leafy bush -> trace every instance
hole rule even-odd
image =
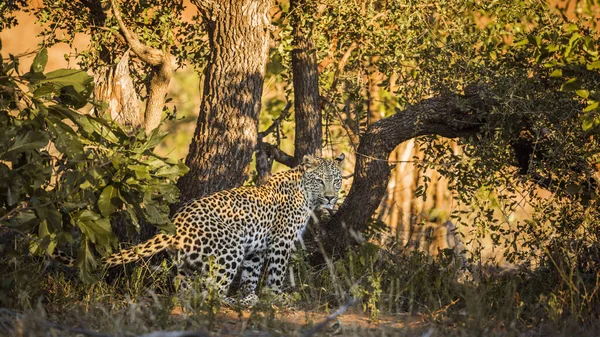
[[[92,78],[82,70],[64,69],[44,73],[48,52],[43,48],[36,56],[29,72],[19,74],[19,60],[11,55],[8,61],[0,63],[0,164],[0,225],[24,233],[30,233],[30,251],[36,254],[52,254],[58,245],[69,243],[78,250],[76,263],[80,270],[80,277],[87,282],[95,280],[90,273],[97,265],[95,253],[106,256],[117,246],[117,239],[111,228],[111,219],[121,213],[127,220],[128,232],[139,231],[139,219],[165,230],[172,230],[168,204],[177,201],[179,193],[174,181],[188,170],[183,163],[170,161],[152,152],[165,136],[157,129],[146,136],[145,130],[129,132],[103,114],[101,102],[95,102],[90,98],[93,88]],[[92,106],[94,111],[88,115],[76,110]]]

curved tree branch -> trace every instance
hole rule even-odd
[[[127,43],[131,49],[142,61],[154,66],[159,66],[164,63],[165,55],[161,50],[147,46],[140,42],[140,41],[136,34],[127,27],[124,22],[121,14],[119,6],[115,0],[111,0],[111,7],[115,18]]]
[[[152,66],[152,71],[148,98],[147,98],[145,114],[145,127],[147,134],[158,127],[160,123],[163,108],[165,104],[167,91],[173,71],[170,60],[170,55],[165,51],[147,46],[140,42],[136,34],[129,29],[123,21],[119,7],[115,0],[111,0],[111,5],[114,16],[128,45],[135,54],[144,62]]]
[[[382,119],[369,126],[358,147],[354,175],[354,181],[346,199],[338,211],[332,218],[323,234],[324,246],[331,250],[327,253],[343,252],[345,248],[358,242],[357,235],[378,207],[385,193],[391,170],[388,160],[390,153],[403,142],[421,135],[438,135],[450,138],[467,136],[477,133],[483,124],[479,112],[488,111],[496,104],[494,100],[485,96],[486,90],[479,86],[473,86],[466,89],[464,95],[446,94],[419,102],[387,118]]]

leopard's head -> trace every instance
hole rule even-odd
[[[312,205],[315,207],[321,206],[328,209],[332,209],[337,201],[342,182],[342,178],[341,167],[345,156],[342,154],[335,159],[319,158],[308,155],[303,158],[302,164],[305,170],[303,177],[303,184],[310,197]]]

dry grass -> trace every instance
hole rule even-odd
[[[137,336],[160,331],[185,331],[207,336],[328,336],[334,334],[346,336],[501,336],[593,336],[599,333],[597,280],[546,268],[493,273],[486,269],[475,271],[465,277],[450,256],[441,254],[437,260],[420,253],[390,254],[373,245],[364,245],[328,266],[309,266],[301,254],[292,263],[294,282],[287,292],[286,305],[280,305],[268,294],[261,294],[261,302],[251,310],[236,310],[222,307],[215,298],[176,293],[171,288],[168,272],[163,269],[156,271],[143,265],[102,276],[102,281],[92,285],[81,284],[74,271],[44,261],[10,257],[9,251],[1,261],[0,314],[0,335],[17,336]],[[350,297],[357,300],[337,317],[327,317],[345,304]]]

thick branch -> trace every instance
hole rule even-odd
[[[447,94],[424,100],[401,111],[397,111],[394,115],[380,120],[369,126],[358,147],[354,177],[354,182],[344,203],[328,224],[328,228],[324,234],[325,246],[336,252],[341,252],[350,245],[356,243],[353,233],[359,233],[379,205],[385,193],[390,174],[390,167],[387,161],[390,154],[399,144],[415,137],[425,135],[437,135],[452,138],[474,134],[479,131],[483,121],[477,119],[481,112],[490,110],[494,102],[479,93],[485,92],[482,88],[472,87],[466,90],[466,95]]]
[[[264,182],[269,177],[272,168],[273,160],[270,156],[265,147],[271,144],[264,143],[263,138],[276,131],[276,136],[277,142],[275,146],[279,146],[280,142],[280,125],[282,122],[290,113],[291,103],[288,101],[280,114],[266,130],[258,133],[256,152],[256,168],[259,182]]]
[[[115,0],[111,0],[111,6],[116,20],[128,45],[131,49],[142,61],[147,63],[152,66],[152,71],[148,98],[147,98],[145,114],[145,127],[147,134],[159,126],[166,97],[168,87],[173,71],[170,61],[170,56],[167,52],[154,48],[145,45],[140,42],[136,34],[130,30],[125,24],[123,20],[118,6]]]
[[[127,43],[133,52],[143,61],[153,66],[160,66],[165,60],[165,55],[161,50],[149,47],[140,42],[136,34],[130,30],[125,24],[122,18],[119,7],[115,0],[111,0],[111,5],[114,16],[118,24]]]
[[[264,150],[269,157],[276,161],[289,167],[293,167],[296,166],[296,161],[294,157],[286,153],[280,149],[275,145],[267,143],[262,143]]]

